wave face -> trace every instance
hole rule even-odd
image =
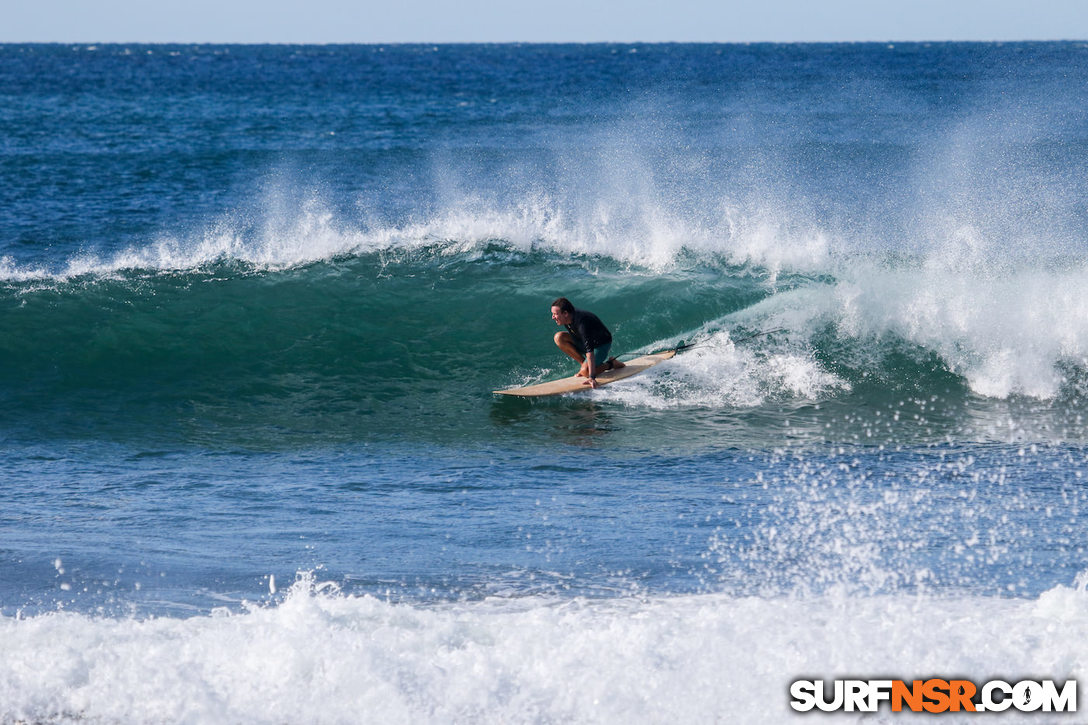
[[[306,440],[357,441],[386,435],[437,441],[500,436],[508,414],[519,415],[519,403],[489,400],[490,390],[566,374],[571,367],[550,341],[555,328],[546,313],[551,300],[563,294],[601,315],[614,330],[619,351],[635,354],[687,341],[697,346],[657,372],[583,398],[635,408],[685,440],[696,425],[709,446],[717,435],[706,418],[726,412],[747,420],[744,437],[779,436],[787,419],[800,421],[808,439],[867,437],[1006,439],[1010,426],[1045,441],[1083,440],[1082,402],[1088,360],[1088,320],[1082,262],[1049,259],[993,264],[985,254],[973,259],[902,258],[837,251],[830,235],[796,238],[788,232],[720,230],[718,249],[660,241],[595,238],[600,251],[592,254],[544,221],[498,213],[412,227],[344,232],[325,218],[282,240],[247,240],[223,233],[195,242],[168,241],[102,258],[72,258],[55,271],[9,264],[1,295],[7,312],[0,323],[1,385],[9,430],[36,435],[179,436],[198,441],[223,434],[238,441]]]

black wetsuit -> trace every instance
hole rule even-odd
[[[571,323],[565,326],[574,338],[576,347],[585,354],[601,346],[612,342],[612,335],[597,316],[591,312],[583,310],[575,309]],[[596,361],[600,364],[605,361]]]

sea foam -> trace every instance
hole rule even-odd
[[[0,620],[6,655],[0,663],[0,720],[43,722],[244,722],[248,723],[437,722],[761,722],[789,720],[788,684],[796,678],[966,676],[978,681],[995,677],[1072,679],[1088,677],[1088,658],[1082,645],[1088,635],[1088,595],[1083,584],[1054,587],[1036,599],[888,596],[878,597],[758,598],[711,594],[673,597],[557,600],[528,597],[423,606],[341,595],[304,574],[277,605],[182,619],[101,619],[68,612]]]

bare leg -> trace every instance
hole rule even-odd
[[[588,371],[584,354],[579,351],[575,345],[572,337],[569,332],[557,332],[554,337],[555,344],[567,355],[582,365],[578,375],[584,377],[588,377]]]

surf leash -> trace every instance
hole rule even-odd
[[[787,328],[780,328],[782,327],[770,330],[758,332],[736,340],[731,341],[735,344],[748,341],[760,337],[780,332],[785,332]]]
[[[673,350],[678,354],[694,348],[705,347],[709,343],[687,343],[682,340],[675,346],[654,352],[657,353]],[[761,337],[780,332],[786,331],[786,328],[779,328],[762,331],[739,338],[731,341],[735,344],[746,342]]]

